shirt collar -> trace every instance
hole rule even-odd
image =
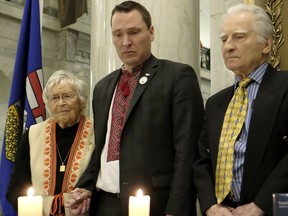
[[[263,63],[257,68],[252,72],[250,73],[248,77],[252,79],[257,83],[260,84],[267,69],[268,65],[268,64],[266,61]],[[237,84],[240,80],[240,78],[236,76],[235,77],[235,85],[237,85]]]
[[[141,64],[133,68],[132,69],[132,74],[136,73],[137,72],[142,70],[144,64]],[[129,73],[129,71],[125,69],[124,63],[121,68],[122,73]]]

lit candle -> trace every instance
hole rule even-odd
[[[42,216],[42,204],[43,200],[42,196],[33,196],[34,192],[33,188],[31,187],[30,187],[27,192],[28,196],[22,196],[18,197],[18,216]]]
[[[129,216],[149,216],[150,208],[150,196],[146,195],[144,197],[143,192],[141,189],[139,189],[136,194],[136,196],[130,196],[129,199]]]

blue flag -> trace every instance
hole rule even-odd
[[[11,89],[8,107],[2,151],[0,169],[0,192],[1,206],[4,216],[12,216],[17,215],[12,206],[6,199],[6,192],[10,179],[10,175],[12,171],[18,145],[24,129],[28,128],[34,124],[45,120],[46,116],[45,108],[42,96],[43,83],[42,64],[41,39],[39,1],[37,0],[26,0],[21,27],[17,51],[14,69]]]

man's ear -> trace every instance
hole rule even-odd
[[[265,42],[265,47],[264,45],[263,52],[264,54],[268,54],[270,51],[272,47],[273,39],[274,38],[267,38]]]
[[[149,29],[150,37],[150,38],[151,43],[154,39],[154,28],[152,25]]]

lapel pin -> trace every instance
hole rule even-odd
[[[148,78],[145,76],[144,76],[140,78],[139,83],[143,85],[144,84],[148,81]]]

